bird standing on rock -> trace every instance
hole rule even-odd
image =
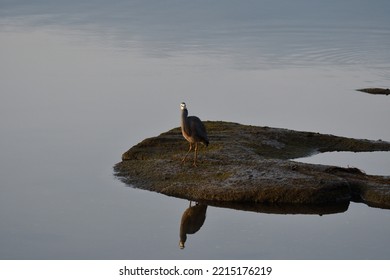
[[[188,141],[190,145],[188,151],[182,161],[184,163],[188,155],[192,149],[192,144],[195,144],[195,150],[194,161],[193,165],[196,166],[198,149],[198,143],[202,143],[207,147],[209,143],[208,136],[204,125],[198,117],[194,116],[188,116],[188,111],[185,103],[183,101],[180,106],[181,110],[181,129],[183,137]]]

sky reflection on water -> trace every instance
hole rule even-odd
[[[388,125],[390,100],[385,96],[373,96],[353,90],[364,87],[390,87],[390,29],[388,1],[360,1],[360,5],[345,1],[245,1],[195,1],[149,1],[118,1],[111,3],[104,1],[39,1],[0,1],[0,115],[1,145],[0,174],[1,182],[0,213],[0,259],[78,258],[97,259],[164,259],[229,258],[234,259],[389,258],[389,245],[390,228],[388,224],[389,211],[352,203],[347,212],[331,215],[280,215],[240,211],[209,206],[204,226],[195,234],[188,237],[185,251],[178,248],[180,219],[189,202],[126,187],[114,178],[112,168],[125,150],[147,137],[151,137],[179,125],[179,103],[185,100],[191,112],[206,120],[223,120],[255,125],[273,126],[360,138],[390,140]],[[374,171],[381,168],[383,161],[372,161]]]

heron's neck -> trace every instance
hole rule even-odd
[[[188,115],[188,111],[187,109],[183,109],[182,111],[181,118],[181,124],[183,128],[184,126],[184,125],[186,122]]]
[[[180,241],[184,243],[185,243],[187,239],[186,227],[183,222],[182,220],[180,227]]]

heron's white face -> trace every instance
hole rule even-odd
[[[183,101],[180,105],[181,110],[182,110],[186,109],[186,105]]]

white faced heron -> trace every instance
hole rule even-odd
[[[196,203],[196,205],[192,206],[190,201],[190,206],[183,213],[180,225],[180,238],[179,245],[180,249],[184,249],[185,247],[185,243],[187,239],[187,234],[193,234],[197,232],[203,225],[205,221],[206,217],[207,205],[205,204],[200,204]]]
[[[198,143],[203,143],[207,148],[209,141],[205,127],[201,120],[195,116],[188,116],[188,111],[184,102],[180,106],[182,114],[181,115],[181,129],[183,137],[188,141],[190,145],[188,151],[182,161],[184,163],[188,155],[192,149],[192,144],[195,144],[195,150],[194,161],[193,165],[196,166],[197,159]]]

